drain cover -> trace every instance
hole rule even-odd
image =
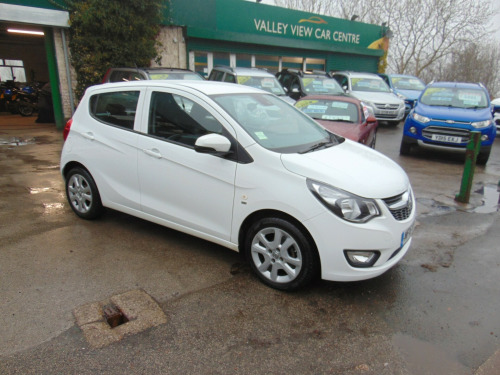
[[[78,308],[73,311],[77,324],[80,328],[89,344],[95,348],[100,348],[121,340],[126,336],[136,334],[150,328],[167,322],[166,316],[158,304],[145,292],[141,290],[133,290],[125,293],[113,296],[108,300],[87,304]]]

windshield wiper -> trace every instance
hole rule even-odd
[[[322,141],[315,144],[314,144],[306,149],[298,152],[300,154],[302,154],[314,151],[323,148],[328,148],[340,143],[341,143],[339,139],[332,133],[330,136],[328,141]]]

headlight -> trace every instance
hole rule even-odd
[[[400,93],[395,94],[401,99],[404,100],[408,98],[404,95]]]
[[[432,121],[428,117],[420,115],[414,112],[413,114],[413,118],[417,121],[422,123],[426,123],[430,121]]]
[[[308,187],[315,197],[332,212],[336,215],[345,220],[356,223],[364,223],[381,214],[376,203],[373,199],[363,198],[342,190],[333,187],[319,182],[307,179],[307,183]]]
[[[490,126],[492,124],[492,120],[484,120],[486,121],[474,122],[471,125],[475,128],[484,128]]]

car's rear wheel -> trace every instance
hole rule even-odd
[[[295,224],[280,218],[266,218],[256,221],[248,230],[244,245],[244,251],[252,269],[265,284],[277,289],[291,291],[304,286],[317,276],[319,268],[319,260],[312,240],[307,237]]]
[[[103,210],[99,192],[95,183],[92,177],[84,168],[76,167],[69,171],[66,177],[66,193],[68,201],[73,211],[80,217],[84,219],[94,219],[98,217],[102,214]]]

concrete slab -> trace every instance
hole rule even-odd
[[[157,303],[145,292],[141,290],[133,290],[128,292],[113,296],[109,299],[84,305],[75,309],[74,314],[77,324],[82,331],[88,343],[94,348],[101,348],[118,341],[122,340],[125,336],[137,334],[152,327],[166,323],[167,319],[163,311]],[[123,314],[129,321],[112,329],[107,322],[102,308],[111,303],[113,303]]]

